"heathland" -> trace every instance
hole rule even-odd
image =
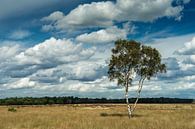
[[[10,109],[10,106],[0,106],[0,129],[195,129],[195,104],[139,104],[134,114],[132,119],[128,119],[126,105],[120,104],[71,104],[69,105],[61,105],[39,106],[13,106],[14,110],[7,111]]]

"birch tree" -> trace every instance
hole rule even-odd
[[[132,114],[135,109],[140,96],[141,91],[145,80],[150,80],[150,78],[158,73],[166,72],[166,65],[161,63],[161,56],[159,52],[154,48],[152,48],[148,46],[140,45],[142,44],[133,40],[129,41],[125,40],[117,40],[115,43],[115,48],[112,49],[112,54],[109,65],[108,76],[111,82],[112,81],[117,80],[118,87],[119,86],[123,86],[125,91],[125,96],[127,105],[128,113],[129,118],[132,118]],[[138,83],[137,95],[136,100],[133,106],[132,107],[129,103],[128,92],[130,87],[132,87],[132,83],[135,79],[139,80]]]

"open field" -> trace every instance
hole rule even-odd
[[[95,104],[97,105],[76,105],[54,106],[35,106],[17,107],[17,112],[9,112],[7,106],[0,107],[0,129],[195,129],[195,105],[191,104],[164,104],[160,105],[156,104],[139,104],[136,110],[132,119],[128,119],[126,109],[126,105]]]

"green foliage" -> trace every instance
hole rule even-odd
[[[146,78],[149,80],[152,76],[156,75],[158,72],[163,73],[161,72],[166,72],[166,68],[165,64],[161,64],[161,56],[159,52],[154,48],[150,48],[152,47],[142,45],[141,54],[140,66],[139,69],[136,70],[139,72],[137,72],[141,77]]]
[[[109,65],[108,75],[111,81],[117,79],[118,85],[120,85],[124,86],[128,83],[131,84],[132,80],[132,75],[136,73],[142,79],[147,79],[149,80],[150,78],[158,73],[166,72],[166,65],[161,63],[161,56],[159,52],[154,48],[152,48],[149,46],[142,45],[142,44],[133,40],[128,41],[126,40],[117,40],[115,43],[115,48],[112,49],[112,56]]]
[[[36,98],[26,97],[24,98],[10,98],[0,99],[0,105],[47,105],[52,103],[50,103],[51,101],[49,100],[53,100],[52,104],[81,104],[98,103],[123,103],[126,101],[123,99],[116,99],[98,98],[87,98],[69,97],[48,97]],[[141,103],[192,103],[193,101],[193,99],[186,99],[168,98],[164,98],[160,97],[162,98],[142,98],[138,101]],[[131,103],[135,102],[135,99],[137,98],[132,98],[128,100]],[[28,102],[26,102],[27,98],[28,98]],[[14,99],[14,104],[13,102]]]
[[[14,107],[10,107],[9,106],[8,111],[12,112],[16,112],[17,111]]]
[[[112,49],[112,57],[110,61],[108,74],[110,79],[111,80],[118,79],[118,85],[125,85],[125,80],[130,70],[134,69],[138,69],[140,63],[141,53],[140,48],[141,44],[136,42],[137,41],[130,40],[132,41],[121,40],[119,40],[115,42],[115,48]]]

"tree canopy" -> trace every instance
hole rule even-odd
[[[138,75],[143,79],[144,78],[149,80],[152,76],[156,75],[158,72],[163,73],[161,72],[166,72],[166,65],[161,63],[161,57],[160,53],[156,49],[149,46],[141,45],[142,44],[133,40],[128,41],[126,40],[117,40],[115,43],[115,48],[112,49],[112,56],[110,61],[109,66],[108,74],[111,81],[117,79],[119,85],[125,86],[125,78],[129,78],[131,82],[136,73]]]

